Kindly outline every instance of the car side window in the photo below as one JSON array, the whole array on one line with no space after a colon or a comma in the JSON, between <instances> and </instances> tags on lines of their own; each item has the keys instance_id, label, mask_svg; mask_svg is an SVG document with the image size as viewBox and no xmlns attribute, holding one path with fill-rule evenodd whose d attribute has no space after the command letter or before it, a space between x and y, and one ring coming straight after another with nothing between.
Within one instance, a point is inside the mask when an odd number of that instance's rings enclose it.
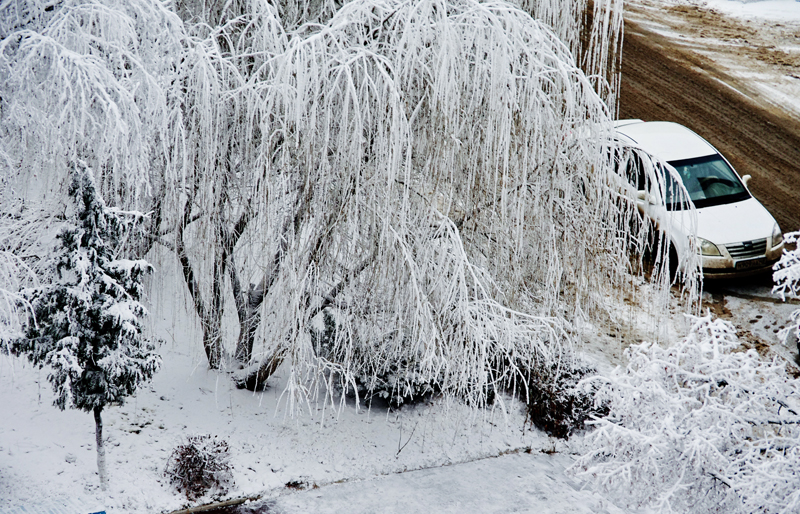
<instances>
[{"instance_id":1,"label":"car side window","mask_svg":"<svg viewBox=\"0 0 800 514\"><path fill-rule=\"evenodd\" d=\"M688 207L686 197L681 187L673 174L660 163L656 163L660 179L663 184L662 190L667 210L682 210Z\"/></svg>"},{"instance_id":2,"label":"car side window","mask_svg":"<svg viewBox=\"0 0 800 514\"><path fill-rule=\"evenodd\" d=\"M627 148L618 153L617 160L617 168L619 172L624 170L624 175L628 182L638 191L645 191L649 190L649 179L642 156L634 149Z\"/></svg>"}]
</instances>

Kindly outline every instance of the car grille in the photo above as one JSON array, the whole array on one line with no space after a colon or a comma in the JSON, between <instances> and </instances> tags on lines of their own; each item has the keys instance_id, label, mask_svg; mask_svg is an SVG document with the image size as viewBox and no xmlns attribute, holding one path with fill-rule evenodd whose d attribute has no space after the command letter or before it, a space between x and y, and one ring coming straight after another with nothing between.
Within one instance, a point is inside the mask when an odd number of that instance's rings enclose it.
<instances>
[{"instance_id":1,"label":"car grille","mask_svg":"<svg viewBox=\"0 0 800 514\"><path fill-rule=\"evenodd\" d=\"M764 256L766 252L766 239L761 239L757 240L749 241L727 245L726 248L731 257L735 260L754 258Z\"/></svg>"}]
</instances>

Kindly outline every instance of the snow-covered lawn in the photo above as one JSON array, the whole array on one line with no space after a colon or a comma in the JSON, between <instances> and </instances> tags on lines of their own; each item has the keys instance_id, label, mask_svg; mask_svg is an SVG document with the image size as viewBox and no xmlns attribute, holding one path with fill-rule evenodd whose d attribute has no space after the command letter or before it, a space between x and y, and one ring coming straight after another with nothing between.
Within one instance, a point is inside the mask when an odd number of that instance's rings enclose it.
<instances>
[{"instance_id":1,"label":"snow-covered lawn","mask_svg":"<svg viewBox=\"0 0 800 514\"><path fill-rule=\"evenodd\" d=\"M258 394L235 389L226 375L208 371L203 357L182 341L163 346L164 366L150 385L121 407L108 407L105 418L109 488L107 496L100 492L95 461L94 426L91 415L72 410L62 412L51 405L53 396L44 371L36 370L19 358L0 357L0 408L4 416L0 428L0 512L43 512L43 506L73 505L102 506L110 513L147 513L169 511L188 505L162 476L170 452L190 434L211 434L229 441L235 483L230 496L251 496L286 491L285 484L292 481L323 485L342 480L363 480L382 475L468 461L529 448L534 452L564 447L537 431L525 430L522 406L514 402L506 405L509 415L505 418L499 409L475 412L461 405L427 404L394 412L381 408L356 410L351 403L338 413L317 406L297 417L287 417L283 408L278 408L283 378L267 391ZM559 476L566 462L561 458L550 473Z\"/></svg>"},{"instance_id":2,"label":"snow-covered lawn","mask_svg":"<svg viewBox=\"0 0 800 514\"><path fill-rule=\"evenodd\" d=\"M585 489L585 484L565 477L565 468L573 463L569 456L561 454L521 453L480 460L461 465L435 468L347 483L283 496L270 503L275 512L286 514L302 514L313 512L318 514L351 513L420 514L435 513L440 514L525 512L539 514L615 514L625 512L597 494Z\"/></svg>"}]
</instances>

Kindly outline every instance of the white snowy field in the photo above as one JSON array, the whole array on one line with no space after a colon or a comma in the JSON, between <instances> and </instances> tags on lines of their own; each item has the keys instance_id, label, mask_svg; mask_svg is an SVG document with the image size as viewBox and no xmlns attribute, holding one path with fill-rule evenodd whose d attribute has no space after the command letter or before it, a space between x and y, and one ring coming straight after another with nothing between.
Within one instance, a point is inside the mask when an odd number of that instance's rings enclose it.
<instances>
[{"instance_id":1,"label":"white snowy field","mask_svg":"<svg viewBox=\"0 0 800 514\"><path fill-rule=\"evenodd\" d=\"M139 514L170 512L190 505L162 476L169 453L190 434L210 434L225 439L230 444L234 483L227 496L202 498L197 504L228 498L262 496L275 499L275 508L283 512L460 512L467 509L484 512L620 512L612 498L602 497L565 472L580 441L568 445L526 427L521 405L507 398L493 410L473 411L461 405L430 403L390 413L387 409L357 410L351 402L339 411L310 404L299 417L288 416L281 395L286 376L277 376L270 390L255 394L235 389L226 375L207 370L196 327L171 307L182 304L180 294L162 290L151 313L165 343L161 348L165 364L152 383L121 407L110 407L103 412L110 479L108 492L99 490L95 460L94 426L91 414L54 408L46 370L36 370L22 360L0 355L0 514L15 514L23 512L73 514L96 512ZM700 41L701 35L653 22L655 11L664 6L688 5L711 9L752 29L759 41L768 41L773 33L777 49L796 59L800 54L800 3L792 0L742 3L726 0L711 0L707 3L636 0L633 4L647 12L650 25L684 44ZM755 298L706 295L707 304L730 318L740 331L740 338L759 344L760 351L793 360L797 349L781 346L775 337L796 305L777 303L763 285L756 288ZM723 52L720 48L744 43L710 35L720 46L708 54L780 109L800 111L800 79L797 67L767 62L744 52ZM621 363L620 338L598 333L589 350L593 359L607 358L596 363L602 370ZM284 486L293 480L321 487L297 493Z\"/></svg>"},{"instance_id":2,"label":"white snowy field","mask_svg":"<svg viewBox=\"0 0 800 514\"><path fill-rule=\"evenodd\" d=\"M188 434L211 434L229 441L235 484L226 498L244 496L288 497L278 500L283 512L453 512L468 504L492 506L478 511L603 512L619 512L608 501L589 491L579 491L581 483L563 475L572 458L567 454L544 455L541 450L565 450L563 445L536 431L525 430L520 405L509 405L510 417L504 420L499 411L475 413L457 405L431 404L390 413L385 410L366 411L347 406L338 416L318 410L292 419L275 410L281 385L259 395L232 389L228 380L206 370L191 353L167 348L164 365L151 386L122 407L110 408L105 412L110 485L107 494L99 490L96 472L93 423L90 415L74 411L61 412L50 405L51 394L44 375L17 360L2 359L0 387L4 420L0 429L0 512L6 514L28 512L88 513L103 510L109 513L149 513L175 510L188 506L187 501L161 477L170 451ZM299 495L284 486L291 481L322 487ZM479 459L529 448L532 452L495 459ZM473 465L428 469L477 460ZM328 488L323 486L344 480L352 482ZM394 473L424 469L410 475Z\"/></svg>"},{"instance_id":3,"label":"white snowy field","mask_svg":"<svg viewBox=\"0 0 800 514\"><path fill-rule=\"evenodd\" d=\"M200 331L191 320L184 292L167 285L153 292L150 321L164 343L160 349L164 364L151 383L120 407L108 407L103 413L109 486L105 492L100 489L97 473L93 418L90 413L55 408L46 370L38 370L22 359L0 354L0 483L0 514L40 513L83 514L98 512L136 514L169 512L214 501L242 497L274 498L295 492L285 484L294 482L321 487L343 481L376 485L376 478L405 472L447 466L436 480L474 490L474 484L486 484L486 465L506 470L508 461L488 460L469 471L454 465L529 450L518 458L530 462L524 469L509 468L506 472L529 477L540 485L520 488L539 511L547 503L550 512L595 512L612 504L591 491L579 491L582 482L566 477L562 471L573 462L566 445L526 426L522 403L503 396L493 409L476 411L459 404L427 403L398 410L356 408L352 400L339 409L312 404L303 407L300 415L289 415L283 394L287 376L279 371L267 391L256 393L236 389L227 374L208 370L200 339ZM234 482L227 495L211 494L192 503L175 490L163 476L169 453L189 435L210 434L229 443ZM406 488L420 489L413 480L388 477L381 489L398 503ZM457 488L442 484L437 501L444 508L464 496ZM285 503L288 512L309 512L297 501L318 501L314 495L301 495ZM495 508L508 512L522 500L509 493ZM374 512L372 498L364 496L362 512ZM551 485L542 489L543 479ZM554 450L559 454L543 455ZM547 462L544 468L535 463Z\"/></svg>"},{"instance_id":4,"label":"white snowy field","mask_svg":"<svg viewBox=\"0 0 800 514\"><path fill-rule=\"evenodd\" d=\"M562 454L521 453L480 460L460 465L434 468L334 485L319 489L284 495L268 503L271 512L286 514L301 514L312 512L319 514L348 513L424 514L431 513L502 513L511 512L545 514L613 514L625 512L607 500L583 488L584 484L565 476L565 468L571 464L571 457Z\"/></svg>"},{"instance_id":5,"label":"white snowy field","mask_svg":"<svg viewBox=\"0 0 800 514\"><path fill-rule=\"evenodd\" d=\"M363 479L383 474L471 460L531 446L538 449L551 443L540 434L521 430L524 421L518 405L510 406L512 419L500 419L499 412L474 413L455 405L446 415L442 405L428 405L396 412L356 410L350 405L338 413L321 411L319 406L295 418L286 417L281 409L276 410L282 385L258 394L236 390L226 376L209 371L185 339L175 346L163 348L164 366L148 389L142 390L124 406L108 408L104 413L110 484L107 495L99 491L95 460L94 427L91 415L74 411L60 412L51 405L52 395L45 371L34 370L20 359L0 358L0 394L4 419L0 431L0 512L43 512L45 507L67 504L102 507L108 512L164 512L188 505L161 476L171 450L190 434L210 434L226 440L230 444L235 484L231 495L257 495L283 487L290 480L322 485L345 479Z\"/></svg>"},{"instance_id":6,"label":"white snowy field","mask_svg":"<svg viewBox=\"0 0 800 514\"><path fill-rule=\"evenodd\" d=\"M153 316L167 340L161 349L165 365L150 384L121 407L108 407L104 413L110 488L100 491L96 469L93 419L88 413L54 409L46 370L34 369L22 359L0 356L0 407L4 416L0 428L0 514L31 512L67 514L94 513L163 513L224 499L254 497L270 500L270 512L461 512L469 505L469 511L559 513L574 512L622 512L611 497L601 495L566 471L582 448L579 436L566 443L526 427L522 405L507 397L493 410L474 411L458 404L427 403L393 412L386 409L356 409L351 401L338 412L312 403L299 416L289 417L281 398L285 376L278 377L267 392L255 393L235 389L226 374L208 371L195 327L184 321L173 327L173 320L183 318L172 311L182 293L161 291L162 306L153 309ZM163 475L170 451L192 434L214 435L229 443L234 482L227 495L212 494L192 503L172 488ZM706 292L705 305L722 313L740 328L740 339L772 342L759 351L791 358L795 350L778 344L775 333L797 305L777 303L764 285L750 285L745 290L757 297L750 300ZM620 361L621 340L629 334L601 331L587 345L587 357L606 370ZM310 488L301 492L285 486L292 481ZM674 329L682 329L678 315Z\"/></svg>"},{"instance_id":7,"label":"white snowy field","mask_svg":"<svg viewBox=\"0 0 800 514\"><path fill-rule=\"evenodd\" d=\"M461 512L468 504L474 512L525 512L550 513L583 512L621 512L612 499L601 495L565 471L581 448L580 437L566 443L526 427L521 404L506 397L505 414L499 405L493 410L473 411L461 405L435 402L391 412L386 409L357 410L351 402L338 412L313 404L300 416L290 417L280 402L284 376L275 381L271 389L257 394L235 389L226 374L209 371L191 323L175 327L162 323L166 337L175 336L161 347L165 365L152 382L123 406L106 408L104 415L110 481L107 493L99 490L92 416L83 412L54 409L46 370L34 369L22 359L0 356L0 408L4 414L0 429L0 513L47 512L62 514L168 512L217 500L241 497L269 498L272 512ZM229 442L234 481L228 494L207 496L191 504L162 477L169 453L190 434L210 434ZM740 330L741 340L773 341L771 346L760 351L791 357L795 350L778 344L774 333L797 305L776 303L764 286L747 286L746 291L759 297L749 300L706 293L706 305L724 312ZM591 359L601 360L603 350L609 354L601 369L618 360L620 334L598 333L591 346ZM162 322L174 319L169 304L153 313ZM285 487L290 481L308 485L310 489L301 492Z\"/></svg>"},{"instance_id":8,"label":"white snowy field","mask_svg":"<svg viewBox=\"0 0 800 514\"><path fill-rule=\"evenodd\" d=\"M712 8L717 9L721 12L739 18L749 20L759 20L776 23L787 22L795 22L800 21L800 3L796 0L745 1L741 2L734 0L707 0L707 5Z\"/></svg>"}]
</instances>

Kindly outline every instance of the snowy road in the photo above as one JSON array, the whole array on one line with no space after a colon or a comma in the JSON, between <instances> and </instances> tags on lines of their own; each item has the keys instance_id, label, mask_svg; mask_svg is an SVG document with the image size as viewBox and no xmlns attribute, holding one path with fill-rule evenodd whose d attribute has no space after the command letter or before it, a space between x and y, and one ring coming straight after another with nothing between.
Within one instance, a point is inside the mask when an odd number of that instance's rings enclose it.
<instances>
[{"instance_id":1,"label":"snowy road","mask_svg":"<svg viewBox=\"0 0 800 514\"><path fill-rule=\"evenodd\" d=\"M260 504L221 512L243 514L302 514L313 512L318 514L347 512L352 514L363 513L452 513L475 512L488 513L527 512L539 514L576 513L612 514L624 512L597 494L581 488L580 482L565 478L564 469L572 463L569 456L559 454L525 453L507 455L463 464L383 476L367 480L338 484L284 495Z\"/></svg>"},{"instance_id":2,"label":"snowy road","mask_svg":"<svg viewBox=\"0 0 800 514\"><path fill-rule=\"evenodd\" d=\"M687 126L708 140L726 156L741 175L750 174L753 178L749 185L752 192L773 215L785 232L800 229L800 212L798 199L800 187L800 125L792 113L774 106L757 88L758 80L748 81L734 74L719 55L706 56L717 47L708 42L712 38L696 37L689 46L677 31L670 39L654 30L662 27L664 10L641 10L627 5L619 119L636 118L677 122ZM730 25L730 19L707 14L698 25L712 33L722 25ZM795 67L778 65L777 78ZM742 62L747 56L742 51L730 53ZM637 22L631 20L633 13ZM734 48L729 43L725 48Z\"/></svg>"}]
</instances>

